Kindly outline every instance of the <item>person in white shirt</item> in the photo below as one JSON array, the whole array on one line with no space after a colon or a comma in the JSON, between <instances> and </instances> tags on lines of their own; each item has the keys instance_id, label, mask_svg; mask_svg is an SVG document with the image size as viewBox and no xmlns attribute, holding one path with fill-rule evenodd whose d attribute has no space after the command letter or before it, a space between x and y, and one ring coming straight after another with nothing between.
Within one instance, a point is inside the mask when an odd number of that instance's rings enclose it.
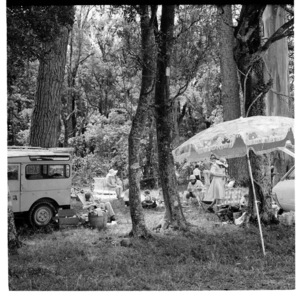
<instances>
[{"instance_id":1,"label":"person in white shirt","mask_svg":"<svg viewBox=\"0 0 300 296\"><path fill-rule=\"evenodd\" d=\"M107 187L115 190L117 195L118 200L121 196L122 192L122 187L118 182L116 175L118 171L113 169L110 169L106 177L106 185Z\"/></svg>"},{"instance_id":2,"label":"person in white shirt","mask_svg":"<svg viewBox=\"0 0 300 296\"><path fill-rule=\"evenodd\" d=\"M187 188L187 192L185 195L186 200L187 204L190 204L191 201L190 198L197 198L197 199L200 204L200 194L201 192L204 187L203 183L199 180L198 181L194 175L191 175L189 179L190 179L190 181Z\"/></svg>"},{"instance_id":3,"label":"person in white shirt","mask_svg":"<svg viewBox=\"0 0 300 296\"><path fill-rule=\"evenodd\" d=\"M196 179L201 181L201 172L199 168L199 166L197 163L194 170L193 169L193 174L196 178Z\"/></svg>"}]
</instances>

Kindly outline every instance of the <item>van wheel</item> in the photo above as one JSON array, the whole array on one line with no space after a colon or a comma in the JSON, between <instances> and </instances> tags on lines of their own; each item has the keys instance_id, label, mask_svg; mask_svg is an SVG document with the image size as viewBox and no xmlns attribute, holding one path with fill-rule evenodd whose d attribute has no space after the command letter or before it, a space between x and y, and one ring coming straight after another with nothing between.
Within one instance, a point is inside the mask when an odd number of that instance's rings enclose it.
<instances>
[{"instance_id":1,"label":"van wheel","mask_svg":"<svg viewBox=\"0 0 300 296\"><path fill-rule=\"evenodd\" d=\"M29 219L32 226L34 226L39 227L48 225L51 220L54 216L55 210L54 206L50 203L46 202L41 202L32 207L29 214Z\"/></svg>"}]
</instances>

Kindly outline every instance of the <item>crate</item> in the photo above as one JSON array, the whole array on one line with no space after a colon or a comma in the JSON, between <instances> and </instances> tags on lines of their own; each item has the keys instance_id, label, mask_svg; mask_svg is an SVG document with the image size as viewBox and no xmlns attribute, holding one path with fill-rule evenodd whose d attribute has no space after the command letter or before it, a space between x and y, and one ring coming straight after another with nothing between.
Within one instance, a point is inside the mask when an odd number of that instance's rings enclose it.
<instances>
[{"instance_id":1,"label":"crate","mask_svg":"<svg viewBox=\"0 0 300 296\"><path fill-rule=\"evenodd\" d=\"M58 213L59 226L63 226L61 227L68 226L77 226L79 223L79 218L77 217L72 217L77 214L76 213L74 209L67 209L63 210L59 210Z\"/></svg>"}]
</instances>

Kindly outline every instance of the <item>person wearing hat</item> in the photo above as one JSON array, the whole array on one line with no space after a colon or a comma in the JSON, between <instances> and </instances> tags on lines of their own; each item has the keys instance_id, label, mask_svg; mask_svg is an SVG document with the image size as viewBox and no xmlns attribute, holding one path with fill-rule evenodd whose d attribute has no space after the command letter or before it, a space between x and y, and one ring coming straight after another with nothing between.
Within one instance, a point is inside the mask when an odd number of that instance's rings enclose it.
<instances>
[{"instance_id":1,"label":"person wearing hat","mask_svg":"<svg viewBox=\"0 0 300 296\"><path fill-rule=\"evenodd\" d=\"M103 211L107 211L108 213L108 220L111 224L112 221L116 221L115 216L115 214L111 205L110 202L105 202L96 203L93 196L91 192L86 192L85 195L85 199L86 201L83 207L83 209L87 209L90 212L96 210L96 211L100 209Z\"/></svg>"},{"instance_id":2,"label":"person wearing hat","mask_svg":"<svg viewBox=\"0 0 300 296\"><path fill-rule=\"evenodd\" d=\"M191 201L190 198L197 198L198 202L199 201L200 195L201 192L204 187L203 183L199 180L196 179L195 175L190 175L189 179L190 181L188 185L186 194L185 195L186 200L187 204L190 204Z\"/></svg>"},{"instance_id":3,"label":"person wearing hat","mask_svg":"<svg viewBox=\"0 0 300 296\"><path fill-rule=\"evenodd\" d=\"M110 188L115 190L117 195L118 200L120 197L121 199L122 187L122 186L118 184L117 178L116 175L118 171L119 170L110 169L106 177L106 186Z\"/></svg>"},{"instance_id":4,"label":"person wearing hat","mask_svg":"<svg viewBox=\"0 0 300 296\"><path fill-rule=\"evenodd\" d=\"M221 200L224 198L225 194L225 179L226 175L225 170L228 166L225 159L221 158L220 160L216 159L216 160L212 165L210 172L211 177L212 175L212 180L206 197L204 201L207 202L207 201L211 201L210 205L207 209L208 211L212 211L212 207L216 204L217 200Z\"/></svg>"}]
</instances>

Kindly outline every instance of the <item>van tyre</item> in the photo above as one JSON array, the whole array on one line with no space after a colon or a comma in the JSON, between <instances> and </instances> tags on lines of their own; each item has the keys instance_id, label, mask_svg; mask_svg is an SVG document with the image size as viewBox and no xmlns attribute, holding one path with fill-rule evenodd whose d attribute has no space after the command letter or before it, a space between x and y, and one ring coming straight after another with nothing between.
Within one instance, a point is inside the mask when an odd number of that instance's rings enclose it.
<instances>
[{"instance_id":1,"label":"van tyre","mask_svg":"<svg viewBox=\"0 0 300 296\"><path fill-rule=\"evenodd\" d=\"M40 227L48 225L54 216L55 212L56 212L54 207L51 203L47 202L40 202L33 206L31 210L30 209L29 218L30 224L35 227Z\"/></svg>"}]
</instances>

